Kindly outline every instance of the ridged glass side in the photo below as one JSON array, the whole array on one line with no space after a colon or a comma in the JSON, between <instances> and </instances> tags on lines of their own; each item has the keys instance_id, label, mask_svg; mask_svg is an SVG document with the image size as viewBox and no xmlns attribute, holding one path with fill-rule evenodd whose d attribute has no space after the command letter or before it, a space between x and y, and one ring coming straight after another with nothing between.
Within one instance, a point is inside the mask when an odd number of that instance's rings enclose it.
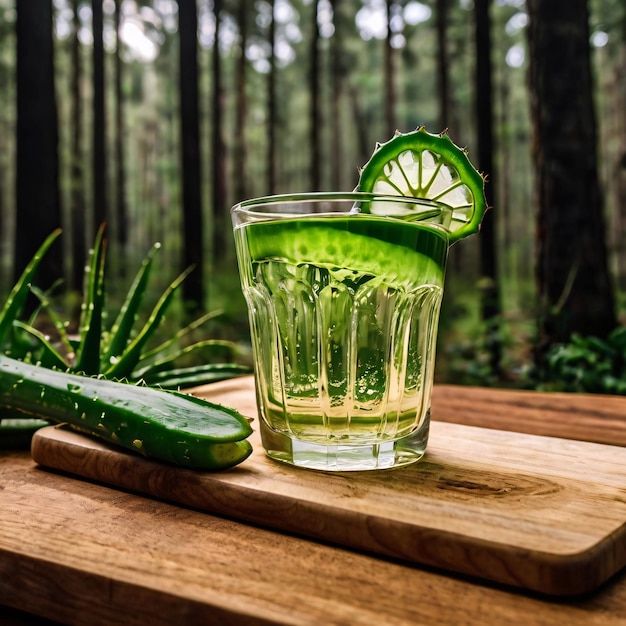
<instances>
[{"instance_id":1,"label":"ridged glass side","mask_svg":"<svg viewBox=\"0 0 626 626\"><path fill-rule=\"evenodd\" d=\"M303 445L308 443L320 446L388 446L394 459L385 463L396 465L394 442L419 431L427 419L433 371L436 330L442 292L440 286L422 285L411 291L394 289L378 278L347 271L270 261L252 264L251 279L244 288L249 307L261 414L275 439L282 435ZM367 455L377 457L379 452L369 450Z\"/></svg>"}]
</instances>

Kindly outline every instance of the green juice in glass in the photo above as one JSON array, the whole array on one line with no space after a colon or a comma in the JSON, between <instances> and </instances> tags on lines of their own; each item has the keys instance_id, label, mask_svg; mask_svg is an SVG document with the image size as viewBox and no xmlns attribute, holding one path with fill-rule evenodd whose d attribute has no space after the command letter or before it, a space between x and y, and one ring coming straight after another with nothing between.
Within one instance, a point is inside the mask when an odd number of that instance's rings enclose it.
<instances>
[{"instance_id":1,"label":"green juice in glass","mask_svg":"<svg viewBox=\"0 0 626 626\"><path fill-rule=\"evenodd\" d=\"M324 202L272 202L234 208L235 238L243 291L248 305L262 440L268 456L291 464L323 470L355 470L396 467L417 461L424 453L427 444L437 328L448 247L447 233L432 226L355 212L354 205L343 200Z\"/></svg>"}]
</instances>

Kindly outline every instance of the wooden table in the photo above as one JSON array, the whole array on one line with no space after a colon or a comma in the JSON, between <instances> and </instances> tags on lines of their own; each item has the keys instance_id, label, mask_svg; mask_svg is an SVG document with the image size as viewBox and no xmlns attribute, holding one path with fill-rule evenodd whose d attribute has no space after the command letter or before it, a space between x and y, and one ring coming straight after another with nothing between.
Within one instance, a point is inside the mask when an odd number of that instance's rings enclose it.
<instances>
[{"instance_id":1,"label":"wooden table","mask_svg":"<svg viewBox=\"0 0 626 626\"><path fill-rule=\"evenodd\" d=\"M222 518L39 468L25 452L1 452L0 457L0 624L33 623L7 606L60 622L78 624L391 624L511 624L524 622L539 625L626 624L626 571L622 571L595 593L578 599L556 600L365 554ZM626 446L626 398L523 392L444 386L435 388L432 415L438 420Z\"/></svg>"}]
</instances>

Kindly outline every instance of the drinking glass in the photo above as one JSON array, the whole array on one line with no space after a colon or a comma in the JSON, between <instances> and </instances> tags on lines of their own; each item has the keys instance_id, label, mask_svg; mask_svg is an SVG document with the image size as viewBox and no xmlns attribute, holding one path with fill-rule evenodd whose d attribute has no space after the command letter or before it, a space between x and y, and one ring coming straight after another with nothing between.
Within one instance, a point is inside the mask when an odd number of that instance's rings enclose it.
<instances>
[{"instance_id":1,"label":"drinking glass","mask_svg":"<svg viewBox=\"0 0 626 626\"><path fill-rule=\"evenodd\" d=\"M282 195L243 201L231 209L242 290L248 307L261 437L267 456L297 466L323 470L366 470L404 466L420 459L427 447L437 331L448 245L446 230L424 220L436 221L450 209L433 201L353 192Z\"/></svg>"}]
</instances>

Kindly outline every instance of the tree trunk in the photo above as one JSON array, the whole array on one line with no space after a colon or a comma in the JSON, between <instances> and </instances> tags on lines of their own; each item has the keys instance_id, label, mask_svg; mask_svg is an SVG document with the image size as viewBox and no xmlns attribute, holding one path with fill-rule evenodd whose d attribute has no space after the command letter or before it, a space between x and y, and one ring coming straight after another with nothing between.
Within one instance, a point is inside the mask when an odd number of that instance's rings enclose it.
<instances>
[{"instance_id":1,"label":"tree trunk","mask_svg":"<svg viewBox=\"0 0 626 626\"><path fill-rule=\"evenodd\" d=\"M533 132L533 155L536 169L538 265L537 280L540 299L538 359L550 344L567 341L574 332L603 337L616 326L615 304L607 263L603 209L598 173L596 117L593 104L589 41L588 8L585 0L529 0L527 4L529 13L528 39L530 56L529 77Z\"/></svg>"},{"instance_id":2,"label":"tree trunk","mask_svg":"<svg viewBox=\"0 0 626 626\"><path fill-rule=\"evenodd\" d=\"M179 63L182 168L183 229L183 263L185 267L196 266L194 270L183 283L183 294L188 312L192 315L203 308L205 294L203 264L203 231L200 166L201 158L199 124L199 101L197 45L197 12L195 0L178 0L179 12L179 42L180 46Z\"/></svg>"},{"instance_id":3,"label":"tree trunk","mask_svg":"<svg viewBox=\"0 0 626 626\"><path fill-rule=\"evenodd\" d=\"M367 118L362 109L360 97L354 85L348 84L348 94L350 102L351 113L353 118L356 130L356 136L358 156L358 163L365 164L371 155L371 147L368 142L368 134L369 126Z\"/></svg>"},{"instance_id":4,"label":"tree trunk","mask_svg":"<svg viewBox=\"0 0 626 626\"><path fill-rule=\"evenodd\" d=\"M45 238L55 229L61 226L61 211L58 178L59 169L58 150L58 125L55 95L53 53L53 13L51 0L17 0L16 52L17 102L16 217L14 276L16 280ZM40 267L38 285L46 289L63 276L63 261L60 243L56 242Z\"/></svg>"},{"instance_id":5,"label":"tree trunk","mask_svg":"<svg viewBox=\"0 0 626 626\"><path fill-rule=\"evenodd\" d=\"M491 56L491 29L489 11L491 0L475 0L476 83L478 168L490 178L485 190L488 207L493 205L494 174L492 118L492 79ZM486 329L485 346L489 355L492 372L499 377L502 351L500 323L501 319L500 293L498 276L497 235L494 220L494 211L488 211L483 220L480 236L480 262L483 287L481 294L481 310Z\"/></svg>"},{"instance_id":6,"label":"tree trunk","mask_svg":"<svg viewBox=\"0 0 626 626\"><path fill-rule=\"evenodd\" d=\"M342 185L343 163L342 155L341 110L340 104L343 91L343 75L342 66L343 36L342 19L339 13L341 4L340 0L331 0L333 14L334 32L331 42L331 59L332 87L330 95L331 101L330 105L331 111L330 121L331 129L331 160L332 164L331 175L331 186L333 190L340 190Z\"/></svg>"},{"instance_id":7,"label":"tree trunk","mask_svg":"<svg viewBox=\"0 0 626 626\"><path fill-rule=\"evenodd\" d=\"M100 225L107 221L106 151L106 131L105 108L104 77L103 15L103 0L92 0L93 57L93 185L94 221L92 233L92 240Z\"/></svg>"},{"instance_id":8,"label":"tree trunk","mask_svg":"<svg viewBox=\"0 0 626 626\"><path fill-rule=\"evenodd\" d=\"M5 277L5 268L8 260L5 256L5 247L8 243L7 233L12 231L11 221L13 218L13 212L9 210L9 204L7 200L6 192L8 176L8 159L3 150L0 154L0 291L4 291L5 279L8 284L11 280L7 274ZM4 108L8 103L7 75L6 68L0 63L0 107ZM0 124L0 145L8 146L8 138L4 128L4 124Z\"/></svg>"},{"instance_id":9,"label":"tree trunk","mask_svg":"<svg viewBox=\"0 0 626 626\"><path fill-rule=\"evenodd\" d=\"M436 67L437 79L437 90L439 105L439 130L449 129L452 135L455 131L451 128L450 101L449 58L447 40L448 6L449 0L437 0L436 5L436 23L437 45Z\"/></svg>"},{"instance_id":10,"label":"tree trunk","mask_svg":"<svg viewBox=\"0 0 626 626\"><path fill-rule=\"evenodd\" d=\"M311 154L310 170L311 174L311 189L318 192L321 188L321 165L322 161L321 146L320 91L319 41L320 35L318 21L318 0L314 0L312 4L312 24L310 55L310 73L309 77L310 85L310 114L309 139Z\"/></svg>"},{"instance_id":11,"label":"tree trunk","mask_svg":"<svg viewBox=\"0 0 626 626\"><path fill-rule=\"evenodd\" d=\"M4 269L5 265L4 252L4 246L6 242L4 235L9 229L9 214L7 203L5 197L5 181L6 167L4 155L0 153L0 292L4 286ZM0 94L4 86L4 82L1 69L0 70ZM0 126L0 142L5 143L5 136L2 128Z\"/></svg>"},{"instance_id":12,"label":"tree trunk","mask_svg":"<svg viewBox=\"0 0 626 626\"><path fill-rule=\"evenodd\" d=\"M120 35L120 22L121 0L115 0L115 14L114 12L116 39L115 62L115 123L116 131L115 135L116 173L116 202L115 206L116 216L116 241L122 250L126 244L127 240L128 221L126 195L124 140L126 136L124 126L123 92L122 88L123 72L123 65L121 57ZM123 270L124 263L120 266Z\"/></svg>"},{"instance_id":13,"label":"tree trunk","mask_svg":"<svg viewBox=\"0 0 626 626\"><path fill-rule=\"evenodd\" d=\"M235 201L240 201L248 198L247 163L247 150L246 137L247 115L246 74L247 65L246 52L248 36L248 16L249 8L245 2L239 2L237 17L240 34L240 51L236 67L236 122L234 142L234 167L235 173L234 182Z\"/></svg>"},{"instance_id":14,"label":"tree trunk","mask_svg":"<svg viewBox=\"0 0 626 626\"><path fill-rule=\"evenodd\" d=\"M385 41L384 74L385 86L384 101L387 139L391 138L397 128L395 109L396 96L394 59L395 55L392 45L392 32L391 25L395 0L386 0L387 28L387 35Z\"/></svg>"},{"instance_id":15,"label":"tree trunk","mask_svg":"<svg viewBox=\"0 0 626 626\"><path fill-rule=\"evenodd\" d=\"M81 87L82 72L81 67L79 31L79 0L72 0L72 23L70 76L70 93L71 101L70 105L71 143L70 183L71 247L71 271L70 286L74 291L81 292L83 285L84 268L87 257L86 230L86 211L83 136L83 109Z\"/></svg>"},{"instance_id":16,"label":"tree trunk","mask_svg":"<svg viewBox=\"0 0 626 626\"><path fill-rule=\"evenodd\" d=\"M213 237L212 260L215 264L227 256L226 234L225 229L227 225L226 217L229 210L226 186L226 152L222 128L224 116L224 94L222 84L222 73L219 43L221 29L222 5L222 0L214 0L215 34L212 59L213 89L212 98L212 173L213 177L212 192Z\"/></svg>"},{"instance_id":17,"label":"tree trunk","mask_svg":"<svg viewBox=\"0 0 626 626\"><path fill-rule=\"evenodd\" d=\"M276 158L277 149L276 144L277 121L276 100L276 68L275 45L275 4L274 0L268 0L271 7L271 19L268 36L270 47L270 68L267 86L268 91L267 96L267 178L268 194L275 194L277 173Z\"/></svg>"},{"instance_id":18,"label":"tree trunk","mask_svg":"<svg viewBox=\"0 0 626 626\"><path fill-rule=\"evenodd\" d=\"M615 64L615 102L614 109L616 113L616 134L618 138L618 147L612 163L611 175L615 186L614 200L615 204L615 229L614 236L616 243L617 287L619 291L626 290L626 116L624 112L626 108L626 12L624 10L622 20L622 37L618 55Z\"/></svg>"}]
</instances>

